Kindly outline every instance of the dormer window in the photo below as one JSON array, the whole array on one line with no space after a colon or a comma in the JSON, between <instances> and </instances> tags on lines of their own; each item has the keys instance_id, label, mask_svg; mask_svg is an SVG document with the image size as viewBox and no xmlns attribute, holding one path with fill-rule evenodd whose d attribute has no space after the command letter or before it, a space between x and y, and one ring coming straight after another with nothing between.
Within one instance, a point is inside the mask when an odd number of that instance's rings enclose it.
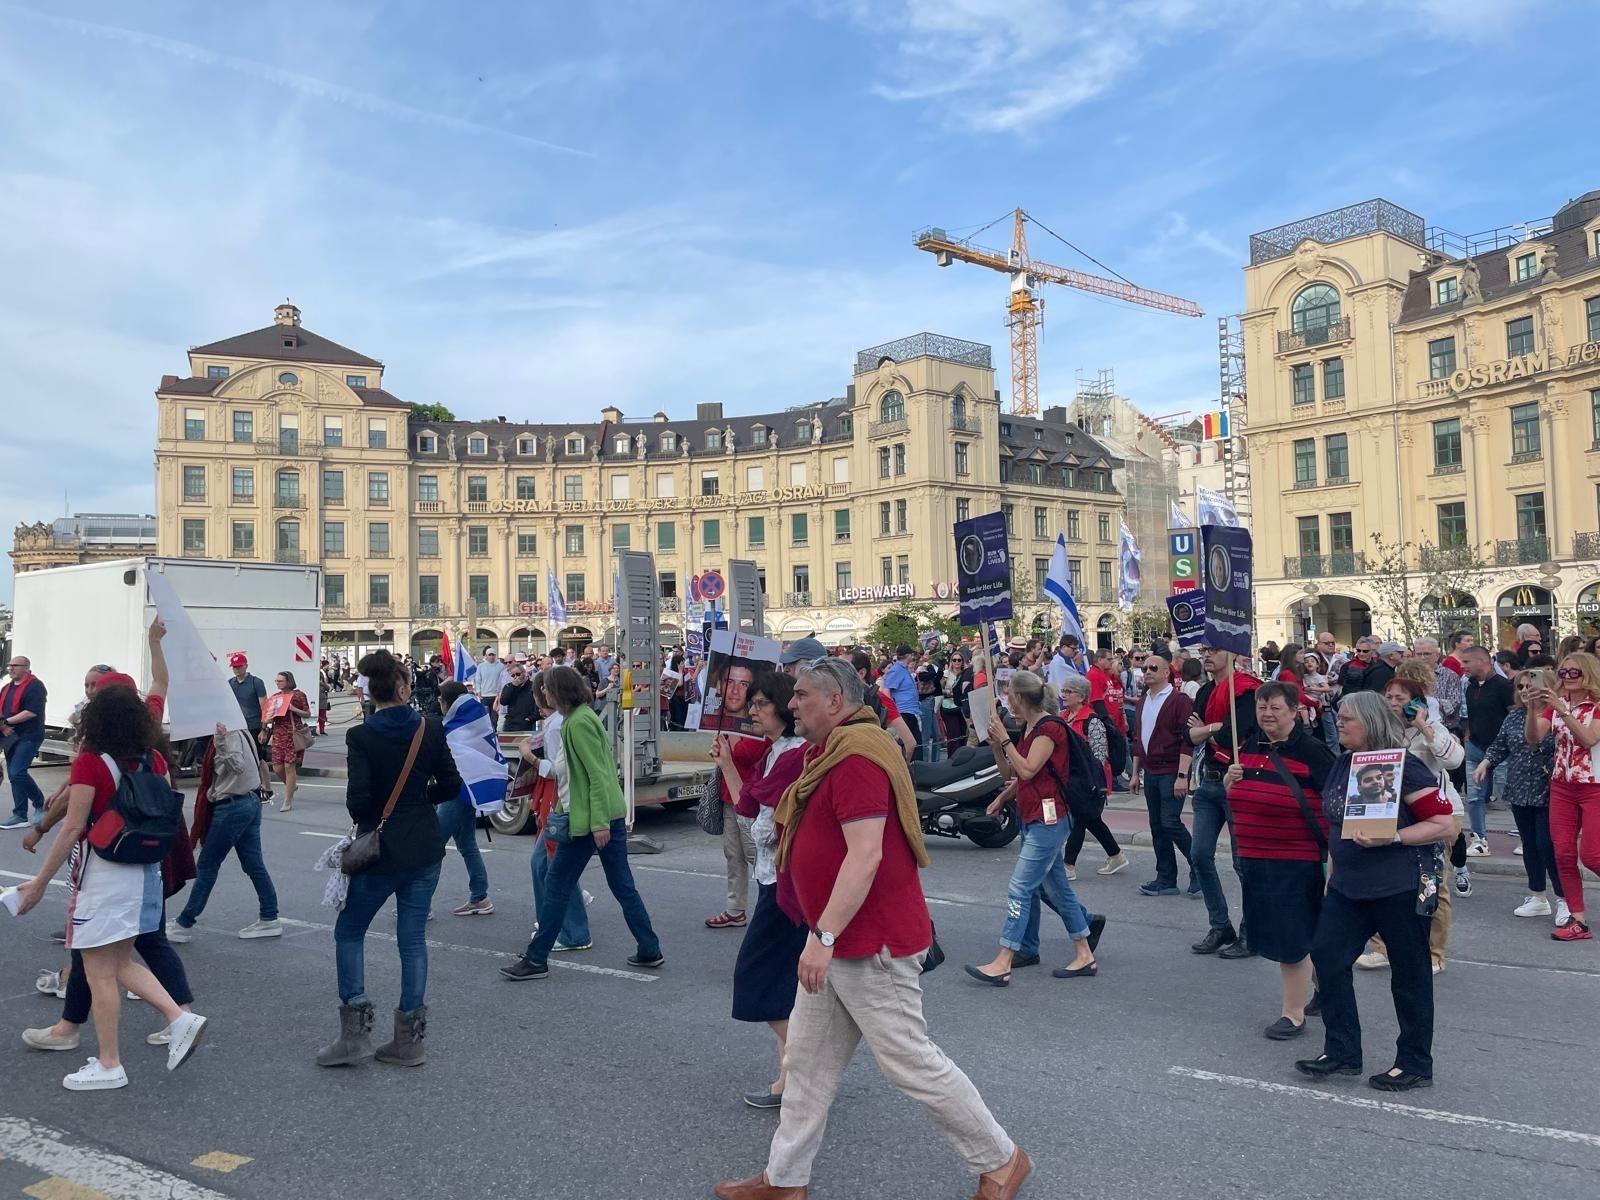
<instances>
[{"instance_id":1,"label":"dormer window","mask_svg":"<svg viewBox=\"0 0 1600 1200\"><path fill-rule=\"evenodd\" d=\"M758 424L752 428L752 445L759 446L763 446L767 445L768 439L768 432L766 427Z\"/></svg>"},{"instance_id":2,"label":"dormer window","mask_svg":"<svg viewBox=\"0 0 1600 1200\"><path fill-rule=\"evenodd\" d=\"M1003 437L1009 437L1012 433L1012 428L1010 423L1002 420L999 424L999 434Z\"/></svg>"},{"instance_id":3,"label":"dormer window","mask_svg":"<svg viewBox=\"0 0 1600 1200\"><path fill-rule=\"evenodd\" d=\"M1042 428L1035 428L1033 431L1033 439L1037 442L1042 441Z\"/></svg>"},{"instance_id":4,"label":"dormer window","mask_svg":"<svg viewBox=\"0 0 1600 1200\"><path fill-rule=\"evenodd\" d=\"M1435 305L1443 305L1455 302L1459 297L1459 282L1456 276L1439 279L1435 285Z\"/></svg>"},{"instance_id":5,"label":"dormer window","mask_svg":"<svg viewBox=\"0 0 1600 1200\"><path fill-rule=\"evenodd\" d=\"M277 377L277 381L280 385L289 386L297 385L299 381L297 376L293 372L283 371Z\"/></svg>"},{"instance_id":6,"label":"dormer window","mask_svg":"<svg viewBox=\"0 0 1600 1200\"><path fill-rule=\"evenodd\" d=\"M1522 282L1534 279L1538 276L1538 256L1536 252L1531 251L1514 257L1514 273L1516 282Z\"/></svg>"},{"instance_id":7,"label":"dormer window","mask_svg":"<svg viewBox=\"0 0 1600 1200\"><path fill-rule=\"evenodd\" d=\"M659 447L661 452L666 453L671 453L675 451L676 447L676 441L675 434L669 431L661 434L659 440Z\"/></svg>"},{"instance_id":8,"label":"dormer window","mask_svg":"<svg viewBox=\"0 0 1600 1200\"><path fill-rule=\"evenodd\" d=\"M294 349L296 346L296 337L292 336L283 336L281 340L282 349Z\"/></svg>"},{"instance_id":9,"label":"dormer window","mask_svg":"<svg viewBox=\"0 0 1600 1200\"><path fill-rule=\"evenodd\" d=\"M367 385L367 378L365 375L347 374L346 379L347 386L354 388L365 388Z\"/></svg>"},{"instance_id":10,"label":"dormer window","mask_svg":"<svg viewBox=\"0 0 1600 1200\"><path fill-rule=\"evenodd\" d=\"M468 451L469 455L483 455L487 453L487 440L485 436L481 435L473 435L468 437Z\"/></svg>"},{"instance_id":11,"label":"dormer window","mask_svg":"<svg viewBox=\"0 0 1600 1200\"><path fill-rule=\"evenodd\" d=\"M518 455L534 455L536 452L536 438L532 436L524 436L517 439L516 447Z\"/></svg>"},{"instance_id":12,"label":"dormer window","mask_svg":"<svg viewBox=\"0 0 1600 1200\"><path fill-rule=\"evenodd\" d=\"M569 455L580 455L584 453L585 441L582 435L571 434L565 438L565 453Z\"/></svg>"},{"instance_id":13,"label":"dormer window","mask_svg":"<svg viewBox=\"0 0 1600 1200\"><path fill-rule=\"evenodd\" d=\"M418 453L427 454L437 453L437 435L432 433L418 433L416 441Z\"/></svg>"},{"instance_id":14,"label":"dormer window","mask_svg":"<svg viewBox=\"0 0 1600 1200\"><path fill-rule=\"evenodd\" d=\"M214 379L220 379L227 378L230 373L230 368L224 365L210 364L207 368L207 378Z\"/></svg>"},{"instance_id":15,"label":"dormer window","mask_svg":"<svg viewBox=\"0 0 1600 1200\"><path fill-rule=\"evenodd\" d=\"M625 455L629 453L631 449L631 437L625 433L617 436L614 440L614 449L617 454Z\"/></svg>"},{"instance_id":16,"label":"dormer window","mask_svg":"<svg viewBox=\"0 0 1600 1200\"><path fill-rule=\"evenodd\" d=\"M847 437L853 435L853 415L849 413L845 413L840 418L840 428L842 433Z\"/></svg>"},{"instance_id":17,"label":"dormer window","mask_svg":"<svg viewBox=\"0 0 1600 1200\"><path fill-rule=\"evenodd\" d=\"M799 442L804 443L809 443L812 436L812 425L810 421L806 419L802 419L797 421L795 425L796 437Z\"/></svg>"},{"instance_id":18,"label":"dormer window","mask_svg":"<svg viewBox=\"0 0 1600 1200\"><path fill-rule=\"evenodd\" d=\"M706 432L705 437L705 445L707 450L718 450L722 449L723 443L723 436L721 430L711 429Z\"/></svg>"}]
</instances>

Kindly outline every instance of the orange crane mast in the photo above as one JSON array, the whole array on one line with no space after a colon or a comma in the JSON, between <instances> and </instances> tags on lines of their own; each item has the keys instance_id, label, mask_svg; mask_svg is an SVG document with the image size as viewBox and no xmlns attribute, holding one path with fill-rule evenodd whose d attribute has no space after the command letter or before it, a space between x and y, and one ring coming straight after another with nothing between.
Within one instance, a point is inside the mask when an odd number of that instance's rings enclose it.
<instances>
[{"instance_id":1,"label":"orange crane mast","mask_svg":"<svg viewBox=\"0 0 1600 1200\"><path fill-rule=\"evenodd\" d=\"M958 260L1005 273L1010 279L1006 324L1010 330L1012 369L1012 413L1033 416L1039 412L1037 351L1038 327L1042 324L1044 301L1035 293L1042 282L1055 283L1111 298L1192 317L1204 316L1202 309L1193 301L1136 286L1124 280L1107 278L1037 260L1029 255L1025 226L1031 218L1020 208L1013 211L1013 239L1010 251L985 248L968 239L952 237L944 229L935 227L923 230L915 237L916 248L933 254L938 265L944 267Z\"/></svg>"}]
</instances>

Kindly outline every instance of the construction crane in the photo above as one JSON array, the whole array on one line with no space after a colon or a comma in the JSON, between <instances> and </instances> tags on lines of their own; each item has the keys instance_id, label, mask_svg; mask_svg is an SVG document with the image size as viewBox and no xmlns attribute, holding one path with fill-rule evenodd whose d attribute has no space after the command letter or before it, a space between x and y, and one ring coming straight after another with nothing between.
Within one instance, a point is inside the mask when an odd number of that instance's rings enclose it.
<instances>
[{"instance_id":1,"label":"construction crane","mask_svg":"<svg viewBox=\"0 0 1600 1200\"><path fill-rule=\"evenodd\" d=\"M1010 279L1006 323L1011 332L1012 382L1012 412L1032 416L1038 414L1037 329L1042 324L1044 301L1035 294L1040 283L1056 283L1103 296L1192 317L1204 316L1202 309L1192 301L1137 286L1122 278L1112 279L1050 264L1030 257L1024 224L1031 221L1074 250L1078 249L1019 208L1013 211L1013 242L1009 252L982 247L969 238L954 238L941 228L929 228L919 233L914 241L918 249L932 253L941 268L959 260L1005 273ZM978 230L974 237L999 223L1003 217Z\"/></svg>"}]
</instances>

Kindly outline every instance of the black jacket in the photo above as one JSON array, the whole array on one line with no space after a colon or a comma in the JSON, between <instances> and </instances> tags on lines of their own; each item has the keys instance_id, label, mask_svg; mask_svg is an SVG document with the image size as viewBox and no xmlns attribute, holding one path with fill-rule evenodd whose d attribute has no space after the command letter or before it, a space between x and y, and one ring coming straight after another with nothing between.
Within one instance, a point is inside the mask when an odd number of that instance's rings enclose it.
<instances>
[{"instance_id":1,"label":"black jacket","mask_svg":"<svg viewBox=\"0 0 1600 1200\"><path fill-rule=\"evenodd\" d=\"M1468 740L1481 750L1486 750L1492 744L1507 713L1515 702L1514 688L1510 680L1496 673L1492 673L1482 684L1469 678L1465 682L1464 693L1467 711Z\"/></svg>"},{"instance_id":2,"label":"black jacket","mask_svg":"<svg viewBox=\"0 0 1600 1200\"><path fill-rule=\"evenodd\" d=\"M348 763L347 808L360 833L375 829L403 766L417 720L423 720L425 728L415 763L381 836L382 852L378 863L370 870L401 874L412 872L442 861L445 845L434 807L445 802L458 803L463 784L446 740L442 723L436 718L422 718L409 706L378 710L367 721L346 731Z\"/></svg>"},{"instance_id":3,"label":"black jacket","mask_svg":"<svg viewBox=\"0 0 1600 1200\"><path fill-rule=\"evenodd\" d=\"M1221 729L1199 747L1193 747L1194 753L1201 756L1201 761L1209 772L1223 773L1235 761L1236 753L1233 742L1233 722L1224 722ZM1247 746L1259 735L1255 712L1255 695L1253 690L1238 693L1235 697L1234 706L1240 743ZM1191 709L1204 721L1210 696L1217 686L1215 680L1207 679L1198 690Z\"/></svg>"}]
</instances>

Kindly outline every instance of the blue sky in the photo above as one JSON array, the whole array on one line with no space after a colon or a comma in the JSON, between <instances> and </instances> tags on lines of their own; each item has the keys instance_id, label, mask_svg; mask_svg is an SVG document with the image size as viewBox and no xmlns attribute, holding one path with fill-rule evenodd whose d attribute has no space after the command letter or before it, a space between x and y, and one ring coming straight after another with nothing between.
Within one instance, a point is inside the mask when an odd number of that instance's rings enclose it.
<instances>
[{"instance_id":1,"label":"blue sky","mask_svg":"<svg viewBox=\"0 0 1600 1200\"><path fill-rule=\"evenodd\" d=\"M1379 194L1459 232L1538 218L1600 181L1592 119L1596 6L1515 0L1125 0L796 0L437 4L0 3L0 354L8 368L0 390L0 532L64 511L151 509L155 383L184 369L186 347L262 326L285 295L302 307L308 328L386 361L388 387L406 400L441 401L461 415L541 420L617 405L632 416L718 399L732 411L765 411L843 393L854 350L926 328L995 345L1000 387L1007 387L1002 277L960 264L942 272L910 243L922 225L979 226L1020 205L1126 277L1202 303L1203 321L1134 309L1059 289L1049 292L1040 371L1044 403L1069 399L1076 369L1114 368L1119 388L1153 414L1210 407L1216 394L1215 315L1238 309L1250 232ZM1083 268L1067 248L1034 238L1035 255Z\"/></svg>"}]
</instances>

